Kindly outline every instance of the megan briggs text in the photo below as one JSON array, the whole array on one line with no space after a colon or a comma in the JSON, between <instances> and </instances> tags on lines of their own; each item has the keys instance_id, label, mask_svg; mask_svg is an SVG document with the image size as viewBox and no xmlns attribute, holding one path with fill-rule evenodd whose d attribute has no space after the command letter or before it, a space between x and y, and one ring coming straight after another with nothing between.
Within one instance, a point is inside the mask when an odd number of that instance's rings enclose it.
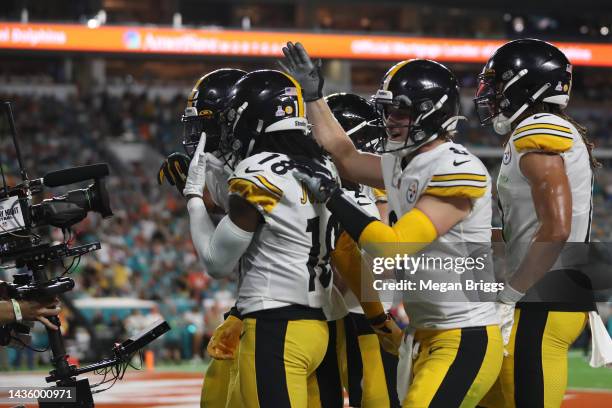
<instances>
[{"instance_id":1,"label":"megan briggs text","mask_svg":"<svg viewBox=\"0 0 612 408\"><path fill-rule=\"evenodd\" d=\"M444 293L452 291L474 291L490 293L494 293L503 290L504 283L491 282L468 280L461 282L435 282L431 279L427 280L404 280L373 280L373 288L378 291L432 291Z\"/></svg>"}]
</instances>

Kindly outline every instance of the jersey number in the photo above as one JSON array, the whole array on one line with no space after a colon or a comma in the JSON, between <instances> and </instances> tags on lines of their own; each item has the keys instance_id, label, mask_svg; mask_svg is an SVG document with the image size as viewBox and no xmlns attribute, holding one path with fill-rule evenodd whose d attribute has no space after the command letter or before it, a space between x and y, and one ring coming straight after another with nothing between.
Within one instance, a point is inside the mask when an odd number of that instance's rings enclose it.
<instances>
[{"instance_id":1,"label":"jersey number","mask_svg":"<svg viewBox=\"0 0 612 408\"><path fill-rule=\"evenodd\" d=\"M325 228L325 247L324 252L321 256L320 231L320 217L315 217L307 220L307 226L306 231L311 233L312 241L307 266L309 273L309 292L315 291L315 284L316 272L317 266L321 271L319 276L319 280L324 289L330 285L332 275L329 263L330 254L332 249L332 243L337 232L337 224L329 221Z\"/></svg>"}]
</instances>

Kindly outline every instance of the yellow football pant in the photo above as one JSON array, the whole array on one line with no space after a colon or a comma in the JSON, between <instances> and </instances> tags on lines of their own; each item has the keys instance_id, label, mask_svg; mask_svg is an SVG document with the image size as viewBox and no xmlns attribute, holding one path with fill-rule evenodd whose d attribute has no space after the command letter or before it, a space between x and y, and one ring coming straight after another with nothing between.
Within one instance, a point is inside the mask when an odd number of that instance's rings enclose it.
<instances>
[{"instance_id":1,"label":"yellow football pant","mask_svg":"<svg viewBox=\"0 0 612 408\"><path fill-rule=\"evenodd\" d=\"M373 408L395 408L400 406L397 394L397 357L381 349L378 337L371 328L364 315L351 312L348 316L336 322L337 337L336 339L338 359L342 382L349 395L349 403L350 407Z\"/></svg>"},{"instance_id":2,"label":"yellow football pant","mask_svg":"<svg viewBox=\"0 0 612 408\"><path fill-rule=\"evenodd\" d=\"M244 332L241 340L239 357L240 397L243 408L293 408L320 407L319 388L317 383L316 370L323 360L327 349L329 332L327 322L318 320L281 320L246 318L244 322Z\"/></svg>"},{"instance_id":3,"label":"yellow football pant","mask_svg":"<svg viewBox=\"0 0 612 408\"><path fill-rule=\"evenodd\" d=\"M501 369L503 354L503 344L499 327L495 324L491 326L444 330L417 330L414 339L420 343L418 355L413 365L413 378L408 393L401 405L406 408L436 408L475 407L495 382Z\"/></svg>"},{"instance_id":4,"label":"yellow football pant","mask_svg":"<svg viewBox=\"0 0 612 408\"><path fill-rule=\"evenodd\" d=\"M240 404L236 390L239 390L238 359L231 360L217 360L213 359L209 365L204 378L201 394L200 408L239 408Z\"/></svg>"},{"instance_id":5,"label":"yellow football pant","mask_svg":"<svg viewBox=\"0 0 612 408\"><path fill-rule=\"evenodd\" d=\"M509 353L504 359L500 375L495 385L480 405L484 407L497 408L557 408L561 405L567 384L567 357L569 346L577 339L588 321L588 312L566 312L529 309L515 309L515 319L509 343L506 348Z\"/></svg>"}]
</instances>

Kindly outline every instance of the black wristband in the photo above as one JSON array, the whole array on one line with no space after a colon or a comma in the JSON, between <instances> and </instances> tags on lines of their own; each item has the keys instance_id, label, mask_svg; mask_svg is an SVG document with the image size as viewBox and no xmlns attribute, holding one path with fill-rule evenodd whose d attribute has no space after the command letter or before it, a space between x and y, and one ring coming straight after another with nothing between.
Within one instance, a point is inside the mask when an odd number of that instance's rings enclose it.
<instances>
[{"instance_id":1,"label":"black wristband","mask_svg":"<svg viewBox=\"0 0 612 408\"><path fill-rule=\"evenodd\" d=\"M242 317L236 306L234 305L229 311L224 314L224 320L226 320L229 316L233 316L241 320L242 320Z\"/></svg>"},{"instance_id":2,"label":"black wristband","mask_svg":"<svg viewBox=\"0 0 612 408\"><path fill-rule=\"evenodd\" d=\"M344 194L340 188L333 192L326 205L327 207L334 215L346 232L358 243L359 238L364 229L371 223L378 220L365 212L355 203Z\"/></svg>"},{"instance_id":3,"label":"black wristband","mask_svg":"<svg viewBox=\"0 0 612 408\"><path fill-rule=\"evenodd\" d=\"M372 318L368 319L369 324L374 327L379 326L383 324L389 319L389 315L386 313L382 313Z\"/></svg>"}]
</instances>

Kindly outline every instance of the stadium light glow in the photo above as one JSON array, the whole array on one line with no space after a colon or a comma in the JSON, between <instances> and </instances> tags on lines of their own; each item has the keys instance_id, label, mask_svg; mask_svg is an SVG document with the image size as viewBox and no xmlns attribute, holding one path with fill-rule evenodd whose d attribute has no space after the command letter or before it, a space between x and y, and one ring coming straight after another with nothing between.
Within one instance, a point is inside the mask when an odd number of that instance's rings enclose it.
<instances>
[{"instance_id":1,"label":"stadium light glow","mask_svg":"<svg viewBox=\"0 0 612 408\"><path fill-rule=\"evenodd\" d=\"M426 58L446 62L481 63L486 61L495 50L506 41L502 40L415 37L363 34L340 34L305 32L288 32L225 30L216 28L186 29L101 25L99 19L91 19L87 26L75 24L38 24L0 23L0 49L40 51L167 55L213 56L264 57L280 58L282 46L288 41L301 41L314 57L329 59L380 60L393 61L414 58ZM612 43L601 43L555 42L575 65L612 67Z\"/></svg>"}]
</instances>

